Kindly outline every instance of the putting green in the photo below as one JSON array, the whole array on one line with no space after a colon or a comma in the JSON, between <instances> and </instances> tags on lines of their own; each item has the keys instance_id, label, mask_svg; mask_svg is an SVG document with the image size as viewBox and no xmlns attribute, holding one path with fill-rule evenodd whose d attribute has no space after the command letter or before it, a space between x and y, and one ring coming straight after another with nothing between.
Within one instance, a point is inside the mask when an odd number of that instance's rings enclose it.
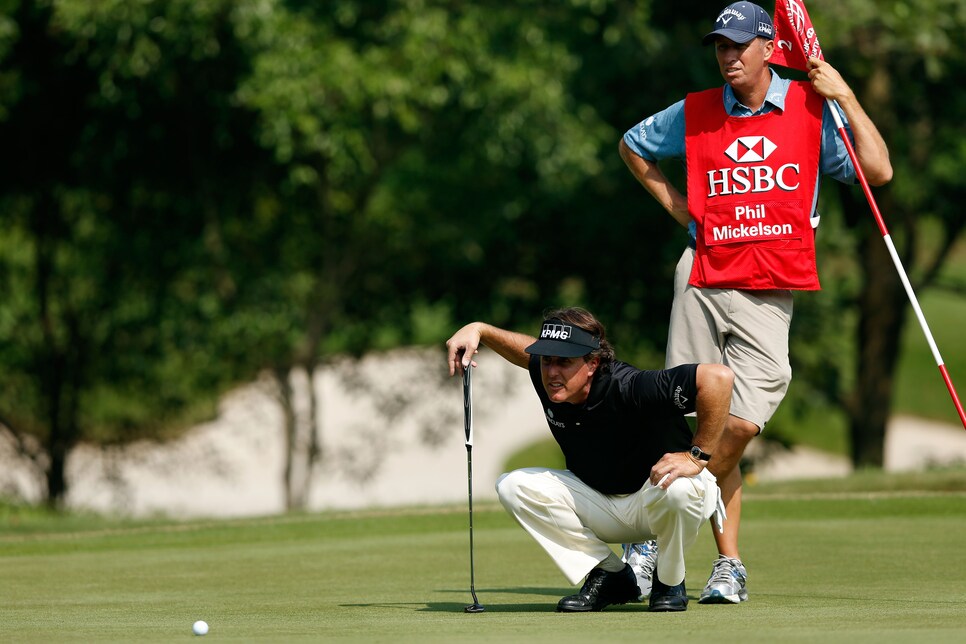
<instances>
[{"instance_id":1,"label":"putting green","mask_svg":"<svg viewBox=\"0 0 966 644\"><path fill-rule=\"evenodd\" d=\"M749 491L743 524L743 555L749 571L750 601L738 606L702 606L693 601L686 614L651 614L640 604L612 607L598 614L555 614L556 600L573 591L543 552L495 504L474 507L476 590L486 613L467 615L462 609L470 601L467 515L464 507L321 514L219 522L118 522L94 518L58 520L10 511L0 514L0 612L0 640L22 642L174 641L190 638L193 621L203 618L211 627L206 638L236 641L449 642L564 642L660 640L678 642L966 642L966 548L966 492L904 489L809 492L763 488ZM710 531L705 530L689 557L688 593L696 599L715 554Z\"/></svg>"}]
</instances>

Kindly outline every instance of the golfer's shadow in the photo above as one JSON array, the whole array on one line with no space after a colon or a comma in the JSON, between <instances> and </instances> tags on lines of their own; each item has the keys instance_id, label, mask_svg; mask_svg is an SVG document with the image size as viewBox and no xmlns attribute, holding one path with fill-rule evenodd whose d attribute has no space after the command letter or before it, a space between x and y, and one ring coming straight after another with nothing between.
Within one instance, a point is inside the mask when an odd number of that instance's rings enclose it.
<instances>
[{"instance_id":1,"label":"golfer's shadow","mask_svg":"<svg viewBox=\"0 0 966 644\"><path fill-rule=\"evenodd\" d=\"M550 587L517 587L508 588L497 588L477 589L477 595L486 612L500 612L504 613L521 612L554 612L556 607L556 600L548 602L502 603L487 602L486 596L495 594L506 595L538 595L558 598L567 594L565 589ZM465 589L445 589L438 592L466 595L466 602L429 602L419 611L426 612L464 612L465 607L472 604L472 596Z\"/></svg>"},{"instance_id":2,"label":"golfer's shadow","mask_svg":"<svg viewBox=\"0 0 966 644\"><path fill-rule=\"evenodd\" d=\"M564 596L575 593L572 588L520 587L500 588L477 589L477 595L485 612L500 613L513 613L556 612L557 601ZM435 592L459 594L467 596L464 601L450 602L426 602L425 604L413 602L401 602L397 603L385 602L341 604L342 607L373 608L378 607L400 609L410 609L416 612L463 613L466 606L472 605L472 598L466 589L446 589ZM498 603L487 601L487 595L498 595L512 594L548 596L550 600L543 602L507 603ZM611 605L606 608L607 612L624 611L648 611L647 600L642 603L631 602L623 605Z\"/></svg>"},{"instance_id":3,"label":"golfer's shadow","mask_svg":"<svg viewBox=\"0 0 966 644\"><path fill-rule=\"evenodd\" d=\"M574 593L573 588L521 587L499 588L477 589L477 595L485 612L501 613L540 612L556 612L556 605L560 598ZM428 602L424 608L417 609L417 612L464 612L465 607L472 604L472 598L465 589L449 589L438 592L454 593L466 595L467 602ZM553 599L548 601L535 603L530 602L522 603L496 603L487 601L487 594L497 594L502 595L511 594L547 596ZM624 610L647 610L646 601L643 605L636 603L608 606L607 611Z\"/></svg>"},{"instance_id":4,"label":"golfer's shadow","mask_svg":"<svg viewBox=\"0 0 966 644\"><path fill-rule=\"evenodd\" d=\"M516 587L512 588L493 588L477 591L485 596L481 603L484 608L484 612L499 612L503 613L522 612L554 612L556 608L556 600L552 601L535 603L515 603L511 604L503 603L499 604L486 602L485 597L487 593L538 595L544 595L558 598L567 594L566 589L552 588ZM466 595L466 601L450 602L428 602L424 603L406 602L393 603L384 602L341 604L342 607L371 608L379 607L388 608L409 608L419 612L463 613L465 607L472 604L472 598L466 589L445 589L436 592Z\"/></svg>"}]
</instances>

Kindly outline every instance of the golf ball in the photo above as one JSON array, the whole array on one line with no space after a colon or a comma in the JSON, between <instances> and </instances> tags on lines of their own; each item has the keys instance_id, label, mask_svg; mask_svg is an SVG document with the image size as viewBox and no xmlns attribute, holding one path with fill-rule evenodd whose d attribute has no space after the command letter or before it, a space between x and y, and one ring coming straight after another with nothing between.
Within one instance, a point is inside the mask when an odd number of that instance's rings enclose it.
<instances>
[{"instance_id":1,"label":"golf ball","mask_svg":"<svg viewBox=\"0 0 966 644\"><path fill-rule=\"evenodd\" d=\"M209 627L207 623L202 620L198 620L193 624L192 628L194 635L202 636L208 633Z\"/></svg>"}]
</instances>

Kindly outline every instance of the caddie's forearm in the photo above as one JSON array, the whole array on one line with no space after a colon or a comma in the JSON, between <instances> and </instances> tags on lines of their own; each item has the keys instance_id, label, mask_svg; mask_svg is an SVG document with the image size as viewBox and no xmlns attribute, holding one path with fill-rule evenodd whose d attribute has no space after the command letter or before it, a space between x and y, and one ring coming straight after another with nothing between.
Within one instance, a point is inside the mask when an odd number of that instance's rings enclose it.
<instances>
[{"instance_id":1,"label":"caddie's forearm","mask_svg":"<svg viewBox=\"0 0 966 644\"><path fill-rule=\"evenodd\" d=\"M879 186L886 184L892 179L893 170L887 145L879 131L860 104L852 93L849 97L840 100L839 104L845 113L855 142L854 148L863 172L870 185Z\"/></svg>"},{"instance_id":2,"label":"caddie's forearm","mask_svg":"<svg viewBox=\"0 0 966 644\"><path fill-rule=\"evenodd\" d=\"M657 163L644 159L632 151L626 144L622 138L619 144L619 154L634 177L673 218L684 227L687 227L691 219L687 206L687 199L671 183L659 168Z\"/></svg>"},{"instance_id":3,"label":"caddie's forearm","mask_svg":"<svg viewBox=\"0 0 966 644\"><path fill-rule=\"evenodd\" d=\"M524 350L537 340L531 336L502 329L485 323L480 323L480 331L481 343L497 353L509 362L525 369L529 367L529 354Z\"/></svg>"},{"instance_id":4,"label":"caddie's forearm","mask_svg":"<svg viewBox=\"0 0 966 644\"><path fill-rule=\"evenodd\" d=\"M707 453L714 454L730 412L731 401L734 379L734 374L730 368L719 364L702 364L698 366L696 377L697 385L696 407L697 419L697 426L693 442Z\"/></svg>"}]
</instances>

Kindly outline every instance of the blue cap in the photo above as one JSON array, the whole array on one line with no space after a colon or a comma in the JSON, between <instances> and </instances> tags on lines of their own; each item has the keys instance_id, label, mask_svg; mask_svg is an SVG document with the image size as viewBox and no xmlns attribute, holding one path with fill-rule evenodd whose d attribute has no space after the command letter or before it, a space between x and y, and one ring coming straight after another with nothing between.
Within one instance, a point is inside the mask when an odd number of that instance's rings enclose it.
<instances>
[{"instance_id":1,"label":"blue cap","mask_svg":"<svg viewBox=\"0 0 966 644\"><path fill-rule=\"evenodd\" d=\"M723 9L716 19L714 31L703 37L702 44L707 45L712 43L719 35L740 44L746 43L757 37L763 37L770 40L774 38L774 27L770 14L756 4L749 2L735 2Z\"/></svg>"}]
</instances>

